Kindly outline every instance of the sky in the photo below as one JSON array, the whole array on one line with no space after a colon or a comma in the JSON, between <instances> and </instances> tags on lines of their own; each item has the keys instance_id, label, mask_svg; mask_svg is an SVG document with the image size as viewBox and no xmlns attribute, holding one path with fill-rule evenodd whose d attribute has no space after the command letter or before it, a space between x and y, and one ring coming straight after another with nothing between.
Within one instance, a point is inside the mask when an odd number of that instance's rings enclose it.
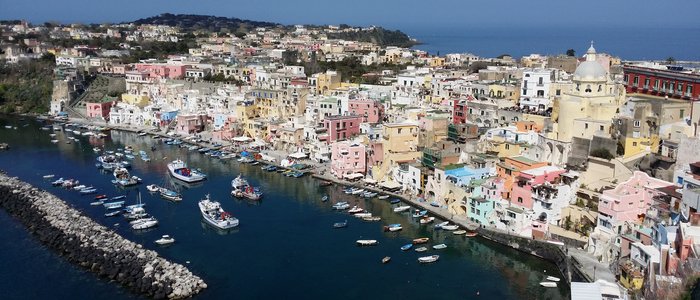
<instances>
[{"instance_id":1,"label":"sky","mask_svg":"<svg viewBox=\"0 0 700 300\"><path fill-rule=\"evenodd\" d=\"M700 1L694 0L527 0L401 0L353 0L349 1L319 0L151 0L0 0L0 19L25 19L32 22L58 21L64 23L82 22L87 23L124 22L168 12L213 15L287 24L347 24L359 26L376 25L394 29L443 28L532 26L530 27L567 26L579 27L583 25L601 27L678 28L700 28L700 19L696 16L700 8Z\"/></svg>"}]
</instances>

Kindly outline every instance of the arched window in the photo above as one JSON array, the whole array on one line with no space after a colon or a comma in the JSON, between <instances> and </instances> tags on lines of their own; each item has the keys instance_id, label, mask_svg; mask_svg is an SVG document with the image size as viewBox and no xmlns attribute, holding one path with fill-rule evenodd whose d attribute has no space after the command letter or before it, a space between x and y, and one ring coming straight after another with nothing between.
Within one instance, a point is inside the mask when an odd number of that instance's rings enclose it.
<instances>
[{"instance_id":1,"label":"arched window","mask_svg":"<svg viewBox=\"0 0 700 300\"><path fill-rule=\"evenodd\" d=\"M576 91L580 91L580 85L578 82L576 85Z\"/></svg>"},{"instance_id":2,"label":"arched window","mask_svg":"<svg viewBox=\"0 0 700 300\"><path fill-rule=\"evenodd\" d=\"M585 92L588 93L590 93L592 91L591 86L592 85L587 85Z\"/></svg>"}]
</instances>

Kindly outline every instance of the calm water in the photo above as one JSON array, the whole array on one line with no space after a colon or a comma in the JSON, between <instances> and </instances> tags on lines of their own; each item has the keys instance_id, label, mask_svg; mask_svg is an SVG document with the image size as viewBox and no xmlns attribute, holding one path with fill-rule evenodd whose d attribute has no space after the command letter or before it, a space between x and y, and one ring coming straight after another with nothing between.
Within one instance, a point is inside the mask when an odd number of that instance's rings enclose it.
<instances>
[{"instance_id":1,"label":"calm water","mask_svg":"<svg viewBox=\"0 0 700 300\"><path fill-rule=\"evenodd\" d=\"M418 224L407 214L395 214L387 200L364 200L343 194L338 187L323 189L311 177L296 179L261 171L258 166L240 165L234 161L226 163L129 133L114 132L104 141L80 136L80 143L66 144L66 133L58 133L59 144L50 144L49 132L39 130L40 124L32 120L0 119L0 125L12 124L18 126L17 130L0 128L0 142L10 142L11 151L0 152L0 169L54 193L99 222L112 228L125 237L157 251L164 257L185 264L208 283L209 287L198 299L213 299L228 296L243 299L269 299L274 298L309 299L408 298L457 299L472 298L478 290L481 299L568 299L569 288L545 289L537 285L548 274L558 274L554 265L480 238L457 237ZM0 209L0 288L4 299L61 298L129 299L139 297L67 263L36 242L17 221ZM79 179L83 184L97 186L98 192L113 196L126 193L130 202L136 200L136 190L119 191L110 182L112 175L96 170L92 146L103 146L110 149L131 145L138 149L148 149L152 143L158 145L150 163L134 160L132 173L143 178L146 183L175 186L183 193L185 200L179 203L168 202L143 190L142 197L148 211L159 219L160 227L144 232L132 232L122 218L104 218L102 207L90 206L93 196L81 196L75 192L53 187L40 176L48 174ZM202 224L196 202L208 193L241 220L241 226L230 232L220 232ZM179 157L206 171L211 179L198 186L184 187L173 183L166 173L166 162ZM261 204L236 200L229 196L231 178L242 172L252 184L261 186L266 194ZM419 254L413 251L402 252L399 247L423 235L449 246L444 250L431 250L420 255L441 254L440 262L421 266L416 260ZM330 208L335 201L351 201L382 217L382 222L366 223ZM170 247L158 247L152 242L164 234L171 234L178 241ZM355 239L379 239L380 246L361 248L355 246ZM383 233L382 226L389 223L403 223L404 231L397 233ZM332 230L332 223L348 219L349 228ZM392 256L392 261L385 266L380 263L381 257ZM322 204L320 197L329 193L331 201Z\"/></svg>"},{"instance_id":2,"label":"calm water","mask_svg":"<svg viewBox=\"0 0 700 300\"><path fill-rule=\"evenodd\" d=\"M470 52L480 56L493 57L503 54L509 54L517 58L534 53L555 55L565 53L567 49L575 49L577 56L583 55L587 49L591 40L595 41L595 46L598 51L611 54L627 60L664 60L670 56L678 60L691 60L700 61L700 28L610 28L594 27L584 28L568 28L559 26L541 27L516 26L505 28L454 27L444 28L412 28L408 26L402 28L406 33L424 43L415 47L436 54L459 53Z\"/></svg>"}]
</instances>

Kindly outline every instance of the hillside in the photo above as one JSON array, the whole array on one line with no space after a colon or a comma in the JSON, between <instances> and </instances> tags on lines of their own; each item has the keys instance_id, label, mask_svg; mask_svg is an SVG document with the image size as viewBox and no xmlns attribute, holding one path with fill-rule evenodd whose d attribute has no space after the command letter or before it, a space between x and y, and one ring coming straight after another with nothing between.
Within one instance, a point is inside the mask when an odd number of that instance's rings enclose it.
<instances>
[{"instance_id":1,"label":"hillside","mask_svg":"<svg viewBox=\"0 0 700 300\"><path fill-rule=\"evenodd\" d=\"M261 27L270 28L282 25L270 22L263 22L224 17L189 14L175 14L165 13L160 15L136 20L132 22L139 25L145 24L164 25L178 27L185 31L206 30L212 32L219 32L225 28L232 32L241 31L246 32L256 27Z\"/></svg>"},{"instance_id":2,"label":"hillside","mask_svg":"<svg viewBox=\"0 0 700 300\"><path fill-rule=\"evenodd\" d=\"M46 112L48 110L52 92L54 59L52 55L48 55L43 58L38 60L25 61L15 64L0 63L0 112L7 113Z\"/></svg>"},{"instance_id":3,"label":"hillside","mask_svg":"<svg viewBox=\"0 0 700 300\"><path fill-rule=\"evenodd\" d=\"M383 46L388 46L409 47L413 46L417 43L406 34L398 30L388 30L381 27L378 27L368 31L346 32L329 33L328 37L332 39L340 39L364 42L371 42Z\"/></svg>"}]
</instances>

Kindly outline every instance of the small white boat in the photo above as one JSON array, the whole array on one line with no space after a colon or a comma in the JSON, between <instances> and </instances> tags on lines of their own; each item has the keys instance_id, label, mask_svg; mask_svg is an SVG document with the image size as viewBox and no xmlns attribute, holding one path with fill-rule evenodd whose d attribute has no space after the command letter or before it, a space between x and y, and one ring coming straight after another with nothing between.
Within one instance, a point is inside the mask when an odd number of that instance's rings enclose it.
<instances>
[{"instance_id":1,"label":"small white boat","mask_svg":"<svg viewBox=\"0 0 700 300\"><path fill-rule=\"evenodd\" d=\"M164 245L171 244L175 242L175 239L171 237L168 235L164 235L159 239L154 242L159 245Z\"/></svg>"},{"instance_id":2,"label":"small white boat","mask_svg":"<svg viewBox=\"0 0 700 300\"><path fill-rule=\"evenodd\" d=\"M373 246L378 244L379 242L376 240L357 240L356 242L358 246Z\"/></svg>"},{"instance_id":3,"label":"small white boat","mask_svg":"<svg viewBox=\"0 0 700 300\"><path fill-rule=\"evenodd\" d=\"M365 222L366 221L372 222L381 221L381 217L375 216L371 216L369 217L364 217L362 218Z\"/></svg>"},{"instance_id":4,"label":"small white boat","mask_svg":"<svg viewBox=\"0 0 700 300\"><path fill-rule=\"evenodd\" d=\"M452 231L456 230L460 227L457 225L445 225L447 226L442 226L442 228L443 230Z\"/></svg>"},{"instance_id":5,"label":"small white boat","mask_svg":"<svg viewBox=\"0 0 700 300\"><path fill-rule=\"evenodd\" d=\"M149 192L158 192L160 188L156 185L154 184L150 184L152 185L147 185L146 187Z\"/></svg>"},{"instance_id":6,"label":"small white boat","mask_svg":"<svg viewBox=\"0 0 700 300\"><path fill-rule=\"evenodd\" d=\"M446 221L435 225L436 230L437 229L441 229L444 226L448 226L449 224L450 223Z\"/></svg>"},{"instance_id":7,"label":"small white boat","mask_svg":"<svg viewBox=\"0 0 700 300\"><path fill-rule=\"evenodd\" d=\"M56 175L52 174L48 174L50 175L44 175L43 178L45 179L49 179L54 177Z\"/></svg>"},{"instance_id":8,"label":"small white boat","mask_svg":"<svg viewBox=\"0 0 700 300\"><path fill-rule=\"evenodd\" d=\"M560 278L552 276L548 276L547 275L546 280L555 282L559 282L560 280Z\"/></svg>"},{"instance_id":9,"label":"small white boat","mask_svg":"<svg viewBox=\"0 0 700 300\"><path fill-rule=\"evenodd\" d=\"M556 282L546 281L544 282L540 282L540 284L541 286L550 288L557 287L557 283Z\"/></svg>"},{"instance_id":10,"label":"small white boat","mask_svg":"<svg viewBox=\"0 0 700 300\"><path fill-rule=\"evenodd\" d=\"M138 223L132 225L132 229L137 230L141 230L150 228L154 227L158 225L158 222L155 218L151 218L151 219Z\"/></svg>"},{"instance_id":11,"label":"small white boat","mask_svg":"<svg viewBox=\"0 0 700 300\"><path fill-rule=\"evenodd\" d=\"M414 250L417 252L424 252L428 250L428 248L426 247L419 247Z\"/></svg>"},{"instance_id":12,"label":"small white boat","mask_svg":"<svg viewBox=\"0 0 700 300\"><path fill-rule=\"evenodd\" d=\"M419 220L420 224L427 224L433 222L435 219L435 217L426 217Z\"/></svg>"},{"instance_id":13,"label":"small white boat","mask_svg":"<svg viewBox=\"0 0 700 300\"><path fill-rule=\"evenodd\" d=\"M366 212L362 213L358 213L354 214L354 217L359 218L367 218L372 217L372 213Z\"/></svg>"},{"instance_id":14,"label":"small white boat","mask_svg":"<svg viewBox=\"0 0 700 300\"><path fill-rule=\"evenodd\" d=\"M394 208L393 211L396 212L401 212L409 210L412 207L408 206L401 206Z\"/></svg>"},{"instance_id":15,"label":"small white boat","mask_svg":"<svg viewBox=\"0 0 700 300\"><path fill-rule=\"evenodd\" d=\"M443 243L444 244L433 245L432 248L438 250L444 249L447 248L447 245Z\"/></svg>"},{"instance_id":16,"label":"small white boat","mask_svg":"<svg viewBox=\"0 0 700 300\"><path fill-rule=\"evenodd\" d=\"M384 195L376 197L381 200L387 199L391 196L387 195Z\"/></svg>"},{"instance_id":17,"label":"small white boat","mask_svg":"<svg viewBox=\"0 0 700 300\"><path fill-rule=\"evenodd\" d=\"M350 194L355 195L360 194L365 192L365 190L363 189L355 189L357 190L353 190Z\"/></svg>"},{"instance_id":18,"label":"small white boat","mask_svg":"<svg viewBox=\"0 0 700 300\"><path fill-rule=\"evenodd\" d=\"M419 257L418 260L421 263L430 263L435 262L439 259L439 255L430 255L432 256Z\"/></svg>"},{"instance_id":19,"label":"small white boat","mask_svg":"<svg viewBox=\"0 0 700 300\"><path fill-rule=\"evenodd\" d=\"M53 144L60 142L56 139L52 139L51 142L51 143L55 143Z\"/></svg>"},{"instance_id":20,"label":"small white boat","mask_svg":"<svg viewBox=\"0 0 700 300\"><path fill-rule=\"evenodd\" d=\"M348 210L348 213L352 214L359 213L363 212L364 210L361 208L357 206L356 206L352 207L352 208Z\"/></svg>"},{"instance_id":21,"label":"small white boat","mask_svg":"<svg viewBox=\"0 0 700 300\"><path fill-rule=\"evenodd\" d=\"M454 231L453 234L456 235L462 235L467 233L467 231L465 230L456 230L458 231Z\"/></svg>"}]
</instances>

